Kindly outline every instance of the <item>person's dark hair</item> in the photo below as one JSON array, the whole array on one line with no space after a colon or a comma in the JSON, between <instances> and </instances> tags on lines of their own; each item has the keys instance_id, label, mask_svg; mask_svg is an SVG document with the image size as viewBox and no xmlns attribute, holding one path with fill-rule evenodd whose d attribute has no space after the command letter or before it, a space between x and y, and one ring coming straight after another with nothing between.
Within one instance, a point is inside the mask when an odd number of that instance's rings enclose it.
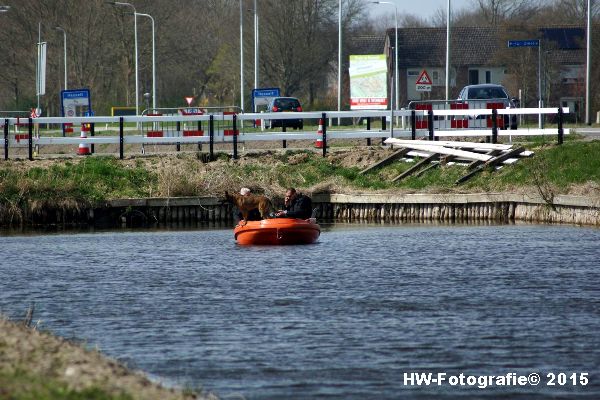
<instances>
[{"instance_id":1,"label":"person's dark hair","mask_svg":"<svg viewBox=\"0 0 600 400\"><path fill-rule=\"evenodd\" d=\"M296 193L296 189L292 187L290 187L285 190L288 191L292 193L292 194L295 193Z\"/></svg>"}]
</instances>

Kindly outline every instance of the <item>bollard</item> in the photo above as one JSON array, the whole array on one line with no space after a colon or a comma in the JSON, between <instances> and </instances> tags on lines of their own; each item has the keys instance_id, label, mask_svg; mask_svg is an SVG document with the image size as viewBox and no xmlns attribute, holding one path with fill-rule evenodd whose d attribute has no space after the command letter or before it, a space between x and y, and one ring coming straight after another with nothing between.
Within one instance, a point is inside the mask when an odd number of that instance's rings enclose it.
<instances>
[{"instance_id":1,"label":"bollard","mask_svg":"<svg viewBox=\"0 0 600 400\"><path fill-rule=\"evenodd\" d=\"M319 123L317 133L317 138L315 142L315 148L322 148L323 146L323 120L321 119L319 119Z\"/></svg>"},{"instance_id":2,"label":"bollard","mask_svg":"<svg viewBox=\"0 0 600 400\"><path fill-rule=\"evenodd\" d=\"M88 144L86 143L80 143L78 149L78 155L90 155L90 149ZM87 138L87 133L90 129L89 124L83 123L81 125L80 138L84 139Z\"/></svg>"}]
</instances>

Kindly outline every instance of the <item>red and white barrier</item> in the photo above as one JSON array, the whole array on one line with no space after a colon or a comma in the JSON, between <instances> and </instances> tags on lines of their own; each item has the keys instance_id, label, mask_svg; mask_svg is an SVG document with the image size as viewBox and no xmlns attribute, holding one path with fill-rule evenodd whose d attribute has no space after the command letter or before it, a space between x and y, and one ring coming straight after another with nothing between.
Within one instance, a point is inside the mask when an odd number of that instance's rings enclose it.
<instances>
[{"instance_id":1,"label":"red and white barrier","mask_svg":"<svg viewBox=\"0 0 600 400\"><path fill-rule=\"evenodd\" d=\"M78 149L78 155L89 155L91 154L90 147L88 143L80 143ZM90 124L84 124L86 123L82 124L81 125L81 129L80 138L87 138L87 134L90 130Z\"/></svg>"},{"instance_id":2,"label":"red and white barrier","mask_svg":"<svg viewBox=\"0 0 600 400\"><path fill-rule=\"evenodd\" d=\"M319 123L317 133L317 138L315 142L315 148L323 148L323 119L319 119Z\"/></svg>"},{"instance_id":3,"label":"red and white barrier","mask_svg":"<svg viewBox=\"0 0 600 400\"><path fill-rule=\"evenodd\" d=\"M464 115L457 115L457 116L434 118L433 125L434 130L463 129L489 129L493 127L492 115L488 115L476 117ZM496 101L483 101L456 102L440 103L419 103L415 104L415 110L425 111L436 110L461 110L484 109L502 109L506 108L504 103ZM416 129L429 129L428 115L416 116ZM498 129L507 129L504 116L498 114L497 121L496 120Z\"/></svg>"}]
</instances>

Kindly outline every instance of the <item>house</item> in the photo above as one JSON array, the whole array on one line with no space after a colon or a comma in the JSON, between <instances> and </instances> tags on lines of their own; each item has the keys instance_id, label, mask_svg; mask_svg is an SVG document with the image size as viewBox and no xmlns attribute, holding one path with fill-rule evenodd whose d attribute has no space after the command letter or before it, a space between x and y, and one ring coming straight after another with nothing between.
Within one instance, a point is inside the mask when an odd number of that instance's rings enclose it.
<instances>
[{"instance_id":1,"label":"house","mask_svg":"<svg viewBox=\"0 0 600 400\"><path fill-rule=\"evenodd\" d=\"M450 60L449 99L456 98L461 88L468 84L489 83L503 84L513 96L526 93L523 104L536 105L538 96L538 68L542 67L542 96L548 104L558 105L559 101L570 107L581 103L584 96L585 55L584 28L567 26L542 28L529 31L498 27L452 27L450 38ZM406 107L411 100L445 99L446 69L446 28L398 28L399 103L401 107ZM386 30L384 49L388 62L388 93L394 93L393 85L395 28ZM541 39L542 49L508 49L507 40ZM417 92L416 80L425 69L432 81L432 92ZM522 57L523 51L527 51L527 57ZM538 63L538 54L543 58Z\"/></svg>"}]
</instances>

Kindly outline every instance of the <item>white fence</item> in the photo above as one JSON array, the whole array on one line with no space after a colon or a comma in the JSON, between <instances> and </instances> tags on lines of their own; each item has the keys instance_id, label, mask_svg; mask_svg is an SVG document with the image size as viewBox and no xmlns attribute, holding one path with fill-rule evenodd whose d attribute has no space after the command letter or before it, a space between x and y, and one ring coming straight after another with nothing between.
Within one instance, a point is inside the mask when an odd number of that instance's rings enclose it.
<instances>
[{"instance_id":1,"label":"white fence","mask_svg":"<svg viewBox=\"0 0 600 400\"><path fill-rule=\"evenodd\" d=\"M328 139L362 139L400 137L413 138L425 135L431 140L441 137L462 137L485 136L495 142L498 136L557 135L560 144L563 134L569 134L569 129L562 128L562 116L569 112L568 108L513 108L509 109L452 109L384 111L340 111L257 113L234 114L228 113L196 115L97 117L70 117L8 118L0 119L0 127L4 133L4 139L0 144L4 149L4 158L8 159L10 148L28 146L29 158L33 159L32 146L71 145L118 144L121 159L124 154L124 145L131 144L149 145L154 144L209 144L212 159L213 143L231 143L233 147L233 156L237 158L237 146L238 142L300 140L323 140L322 152L326 155ZM541 114L558 114L558 126L554 128L521 128L514 130L502 130L493 122L491 127L452 128L452 121L487 118L496 121L503 115L536 115ZM251 123L272 119L281 120L298 119L318 121L323 120L322 131L305 131L271 132L245 128ZM74 127L84 127L85 135L77 132L75 137L43 136L44 131L33 129L38 123L59 126L72 123ZM328 128L326 121L340 119L368 120L366 126L370 127L370 121L381 119L383 129L363 129L342 127ZM94 136L95 128L110 125L119 133L115 136ZM439 122L425 125L414 123L417 119ZM125 128L126 124L135 124L138 128ZM396 120L397 124L386 122Z\"/></svg>"}]
</instances>

